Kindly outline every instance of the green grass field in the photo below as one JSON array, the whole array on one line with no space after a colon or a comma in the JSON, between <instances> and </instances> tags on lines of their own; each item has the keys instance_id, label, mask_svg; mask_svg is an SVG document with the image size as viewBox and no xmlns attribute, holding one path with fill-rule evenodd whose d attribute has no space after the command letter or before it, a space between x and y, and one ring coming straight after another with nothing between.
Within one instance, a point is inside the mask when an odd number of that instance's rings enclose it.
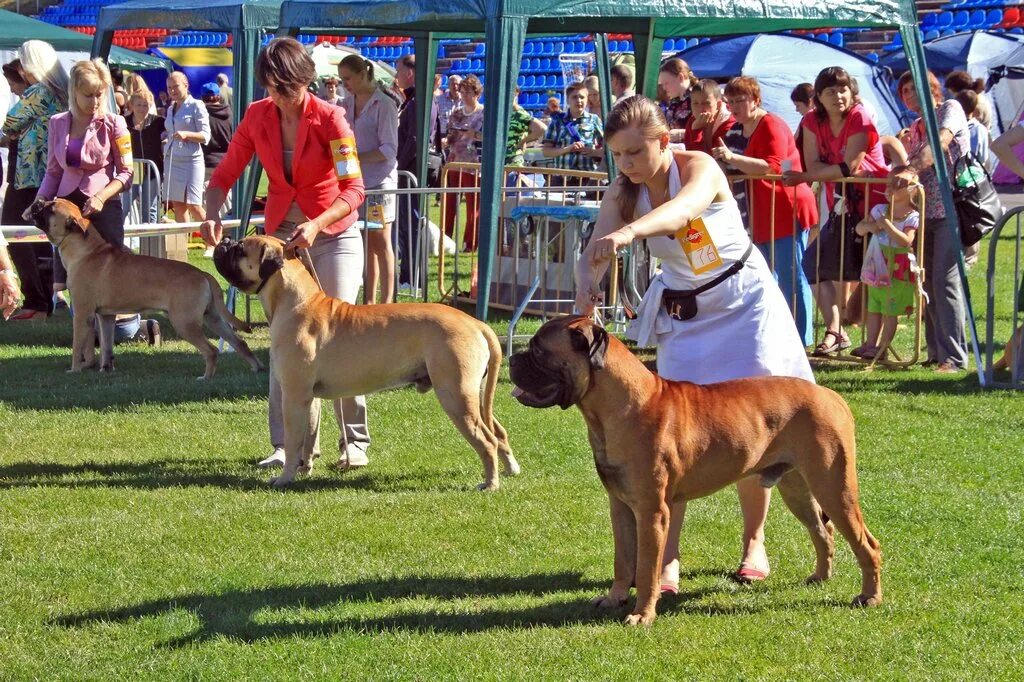
<instances>
[{"instance_id":1,"label":"green grass field","mask_svg":"<svg viewBox=\"0 0 1024 682\"><path fill-rule=\"evenodd\" d=\"M371 397L371 467L352 474L332 471L335 424L325 420L325 453L311 476L284 493L270 489L254 463L267 453L266 376L251 375L238 356L223 355L215 380L197 383L202 358L165 326L164 347L120 346L116 374L67 374L71 322L65 317L38 324L0 326L0 679L413 679L424 680L843 679L1021 679L1024 659L1023 413L1020 393L980 391L975 376L938 376L925 369L865 372L849 365L819 366L819 381L846 396L858 420L860 481L865 519L883 546L885 605L871 611L846 606L859 589L859 572L847 545L838 541L835 579L820 587L802 585L814 565L810 541L776 496L766 529L773 572L766 584L744 588L726 578L739 560L740 514L732 488L691 504L683 539L682 593L659 603L659 618L649 630L622 627L624 612L598 613L588 604L612 579L612 542L605 495L594 469L581 416L574 410L528 410L513 401L504 375L495 411L507 428L524 473L490 495L473 491L481 476L479 460L447 421L433 396L400 389ZM972 272L975 299L982 314L984 274ZM261 327L249 340L264 358L269 340ZM998 316L1001 340L1009 331L1009 302ZM1011 276L1000 273L1004 295Z\"/></svg>"}]
</instances>

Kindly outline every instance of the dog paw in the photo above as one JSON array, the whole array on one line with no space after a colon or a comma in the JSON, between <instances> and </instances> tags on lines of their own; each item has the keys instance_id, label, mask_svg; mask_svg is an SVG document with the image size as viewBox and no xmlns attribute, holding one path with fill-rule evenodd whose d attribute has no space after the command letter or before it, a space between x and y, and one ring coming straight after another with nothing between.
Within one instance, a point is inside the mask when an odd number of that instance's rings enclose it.
<instances>
[{"instance_id":1,"label":"dog paw","mask_svg":"<svg viewBox=\"0 0 1024 682\"><path fill-rule=\"evenodd\" d=\"M499 481L494 481L492 482L483 482L477 485L476 488L478 491L487 492L497 491L500 487Z\"/></svg>"},{"instance_id":2,"label":"dog paw","mask_svg":"<svg viewBox=\"0 0 1024 682\"><path fill-rule=\"evenodd\" d=\"M510 454L504 463L504 473L509 476L516 476L521 473L521 469L516 459Z\"/></svg>"},{"instance_id":3,"label":"dog paw","mask_svg":"<svg viewBox=\"0 0 1024 682\"><path fill-rule=\"evenodd\" d=\"M851 605L853 607L859 607L863 608L879 606L882 603L882 599L881 595L870 595L860 594L852 600Z\"/></svg>"},{"instance_id":4,"label":"dog paw","mask_svg":"<svg viewBox=\"0 0 1024 682\"><path fill-rule=\"evenodd\" d=\"M271 486L276 489L282 489L286 487L292 483L294 477L284 476L273 477L270 482Z\"/></svg>"},{"instance_id":5,"label":"dog paw","mask_svg":"<svg viewBox=\"0 0 1024 682\"><path fill-rule=\"evenodd\" d=\"M632 613L625 618L624 624L628 626L635 626L639 625L646 626L650 626L655 619L655 614Z\"/></svg>"},{"instance_id":6,"label":"dog paw","mask_svg":"<svg viewBox=\"0 0 1024 682\"><path fill-rule=\"evenodd\" d=\"M598 609L614 609L619 608L625 605L627 601L627 597L621 597L610 594L600 595L591 600L591 605Z\"/></svg>"}]
</instances>

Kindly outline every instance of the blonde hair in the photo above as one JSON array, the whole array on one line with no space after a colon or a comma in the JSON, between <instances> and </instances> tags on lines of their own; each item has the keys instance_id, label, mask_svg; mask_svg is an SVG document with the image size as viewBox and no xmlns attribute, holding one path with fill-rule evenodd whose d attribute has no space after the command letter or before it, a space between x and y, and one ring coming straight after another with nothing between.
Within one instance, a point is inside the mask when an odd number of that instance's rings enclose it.
<instances>
[{"instance_id":1,"label":"blonde hair","mask_svg":"<svg viewBox=\"0 0 1024 682\"><path fill-rule=\"evenodd\" d=\"M93 60L85 60L77 62L71 69L70 81L68 91L69 107L73 115L78 116L84 115L78 108L76 94L89 90L101 89L105 94L112 86L112 81L110 73L102 59L98 58ZM107 98L101 96L98 113L102 115L107 112Z\"/></svg>"},{"instance_id":2,"label":"blonde hair","mask_svg":"<svg viewBox=\"0 0 1024 682\"><path fill-rule=\"evenodd\" d=\"M670 129L661 108L653 101L642 95L634 95L623 100L616 105L608 116L604 128L604 137L607 142L618 132L631 127L637 127L646 140L657 140L669 135ZM620 216L627 223L633 220L639 193L639 185L633 183L624 175L620 175L616 181L618 185L618 200Z\"/></svg>"},{"instance_id":3,"label":"blonde hair","mask_svg":"<svg viewBox=\"0 0 1024 682\"><path fill-rule=\"evenodd\" d=\"M133 100L140 99L146 103L149 114L155 114L156 112L155 100L152 92L148 89L138 90L129 95L127 103L130 106Z\"/></svg>"},{"instance_id":4,"label":"blonde hair","mask_svg":"<svg viewBox=\"0 0 1024 682\"><path fill-rule=\"evenodd\" d=\"M36 81L44 85L64 108L68 106L68 76L60 62L56 52L49 43L39 40L30 40L23 43L18 50L18 56L22 65L22 70Z\"/></svg>"}]
</instances>

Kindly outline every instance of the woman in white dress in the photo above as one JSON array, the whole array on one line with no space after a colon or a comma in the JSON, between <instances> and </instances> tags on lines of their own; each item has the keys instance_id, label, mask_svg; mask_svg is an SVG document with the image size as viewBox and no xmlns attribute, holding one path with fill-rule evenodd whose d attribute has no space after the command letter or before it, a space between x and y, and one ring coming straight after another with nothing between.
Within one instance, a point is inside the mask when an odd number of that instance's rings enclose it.
<instances>
[{"instance_id":1,"label":"woman in white dress","mask_svg":"<svg viewBox=\"0 0 1024 682\"><path fill-rule=\"evenodd\" d=\"M196 222L205 220L203 192L205 173L205 167L202 146L209 143L211 134L209 115L203 102L195 99L189 94L187 77L179 71L168 76L167 85L171 103L168 107L165 123L167 134L164 162L165 197L170 204L177 222L186 222L188 212Z\"/></svg>"},{"instance_id":2,"label":"woman in white dress","mask_svg":"<svg viewBox=\"0 0 1024 682\"><path fill-rule=\"evenodd\" d=\"M657 346L657 371L663 378L705 384L752 376L779 375L814 380L804 348L784 298L763 256L751 243L725 175L711 157L699 152L669 150L669 127L658 105L643 96L632 96L616 105L605 123L605 138L621 175L605 193L593 237L577 267L577 309L588 315L602 300L601 281L616 253L638 239L646 239L651 255L660 259L661 269L643 298L629 335L642 346ZM765 579L770 569L764 546L764 524L771 494L753 476L737 483L744 520L742 560L734 576L743 583ZM674 593L678 588L679 537L686 503L674 505L663 561L662 590Z\"/></svg>"}]
</instances>

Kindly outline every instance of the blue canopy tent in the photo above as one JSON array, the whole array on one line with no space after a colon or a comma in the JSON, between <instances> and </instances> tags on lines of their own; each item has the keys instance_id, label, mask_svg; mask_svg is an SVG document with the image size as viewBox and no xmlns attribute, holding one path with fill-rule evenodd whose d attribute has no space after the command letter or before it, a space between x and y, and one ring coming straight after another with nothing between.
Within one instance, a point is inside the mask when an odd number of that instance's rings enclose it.
<instances>
[{"instance_id":1,"label":"blue canopy tent","mask_svg":"<svg viewBox=\"0 0 1024 682\"><path fill-rule=\"evenodd\" d=\"M1015 65L1024 63L1024 37L1006 33L994 33L986 31L972 31L936 38L923 44L924 53L928 68L938 75L943 75L956 70L965 70L976 78L988 79L988 70L997 66L1009 64ZM908 60L905 50L901 49L886 56L880 60L880 64L890 68L898 74L908 69Z\"/></svg>"},{"instance_id":2,"label":"blue canopy tent","mask_svg":"<svg viewBox=\"0 0 1024 682\"><path fill-rule=\"evenodd\" d=\"M793 107L789 96L795 86L802 82L813 82L820 71L828 66L841 66L858 80L861 100L876 114L878 128L882 134L894 134L901 129L900 108L893 93L891 72L852 52L822 41L798 35L776 34L756 34L712 40L683 50L676 55L685 60L697 77L722 81L735 76L753 76L759 81L764 109L781 117L794 129L799 125L800 117Z\"/></svg>"},{"instance_id":3,"label":"blue canopy tent","mask_svg":"<svg viewBox=\"0 0 1024 682\"><path fill-rule=\"evenodd\" d=\"M233 38L233 115L236 126L249 104L253 101L255 92L254 67L263 36L277 27L281 0L209 0L199 3L188 0L164 0L165 4L156 5L150 0L130 0L126 2L101 7L92 49L93 56L105 56L110 52L114 31L123 29L150 28L191 29L230 32ZM256 187L256 162L240 180L236 193L243 225L247 224Z\"/></svg>"}]
</instances>

